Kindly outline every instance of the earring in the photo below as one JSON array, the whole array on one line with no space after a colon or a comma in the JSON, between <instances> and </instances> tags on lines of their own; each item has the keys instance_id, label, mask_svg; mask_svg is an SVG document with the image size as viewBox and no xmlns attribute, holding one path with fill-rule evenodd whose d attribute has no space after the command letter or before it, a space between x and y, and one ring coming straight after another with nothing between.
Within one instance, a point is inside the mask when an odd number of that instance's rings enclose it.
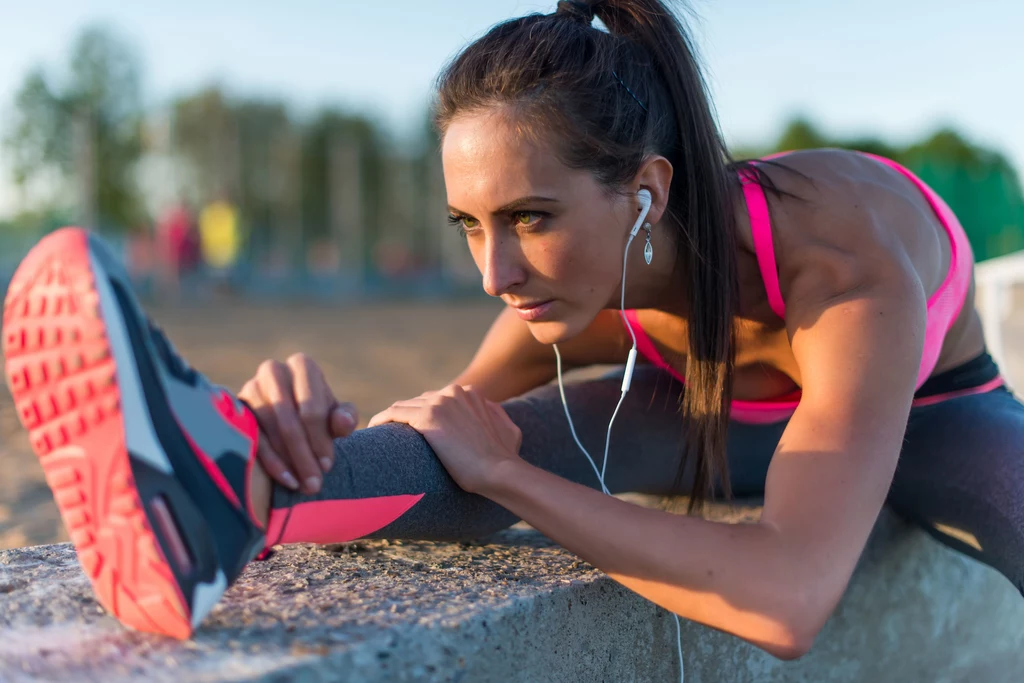
<instances>
[{"instance_id":1,"label":"earring","mask_svg":"<svg viewBox=\"0 0 1024 683\"><path fill-rule=\"evenodd\" d=\"M650 223L645 223L643 227L646 232L646 243L644 249L644 257L647 264L651 264L653 256L653 248L651 242L651 231L652 227Z\"/></svg>"}]
</instances>

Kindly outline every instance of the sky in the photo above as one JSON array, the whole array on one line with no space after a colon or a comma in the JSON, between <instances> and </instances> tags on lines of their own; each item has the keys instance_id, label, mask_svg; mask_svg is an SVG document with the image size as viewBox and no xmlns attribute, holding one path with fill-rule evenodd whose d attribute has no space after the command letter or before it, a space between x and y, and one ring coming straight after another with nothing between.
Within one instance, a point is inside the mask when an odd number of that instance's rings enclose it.
<instances>
[{"instance_id":1,"label":"sky","mask_svg":"<svg viewBox=\"0 0 1024 683\"><path fill-rule=\"evenodd\" d=\"M722 129L729 144L757 144L771 141L794 114L804 114L830 135L875 134L896 143L919 139L943 125L954 126L975 142L999 149L1024 173L1024 4L1018 0L978 0L968 3L945 0L863 0L838 2L817 0L691 0L687 21L700 53ZM390 0L386 2L357 2L350 0L177 0L173 3L118 0L0 0L0 132L8 124L13 96L27 72L38 65L58 72L78 31L93 23L105 23L129 41L141 56L145 102L154 112L175 97L217 81L236 93L280 97L306 112L325 104L337 104L375 115L400 136L421 124L433 79L446 61L492 25L512 16L554 9L555 0ZM0 217L12 212L15 200L0 151Z\"/></svg>"}]
</instances>

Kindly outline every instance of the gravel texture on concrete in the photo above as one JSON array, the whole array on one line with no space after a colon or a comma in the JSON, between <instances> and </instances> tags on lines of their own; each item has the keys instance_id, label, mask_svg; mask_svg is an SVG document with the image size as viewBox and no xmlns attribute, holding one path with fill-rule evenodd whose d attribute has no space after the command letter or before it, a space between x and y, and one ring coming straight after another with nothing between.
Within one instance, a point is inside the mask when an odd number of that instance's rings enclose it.
<instances>
[{"instance_id":1,"label":"gravel texture on concrete","mask_svg":"<svg viewBox=\"0 0 1024 683\"><path fill-rule=\"evenodd\" d=\"M288 545L268 560L251 564L190 641L180 642L125 630L100 608L69 544L48 545L0 552L0 680L119 681L679 681L674 622L670 615L615 583L531 529L514 528L477 543L371 541L331 546ZM844 599L807 657L784 663L733 637L684 620L683 647L688 682L711 681L1018 681L1024 662L1024 601L1008 581L990 569L948 549L885 510ZM711 512L715 518L736 522L756 519L760 509L754 504Z\"/></svg>"}]
</instances>

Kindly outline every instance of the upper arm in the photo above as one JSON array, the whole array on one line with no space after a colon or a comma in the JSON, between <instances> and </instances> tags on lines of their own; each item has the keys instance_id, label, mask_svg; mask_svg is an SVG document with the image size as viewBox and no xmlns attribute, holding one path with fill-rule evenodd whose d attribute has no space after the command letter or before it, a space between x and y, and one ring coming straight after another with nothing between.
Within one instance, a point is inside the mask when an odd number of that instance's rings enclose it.
<instances>
[{"instance_id":1,"label":"upper arm","mask_svg":"<svg viewBox=\"0 0 1024 683\"><path fill-rule=\"evenodd\" d=\"M815 247L816 253L804 252L788 283L786 322L803 383L801 401L783 435L768 471L762 522L774 528L799 577L806 629L812 639L831 613L847 585L887 495L901 449L923 349L927 302L922 288L905 259L876 245L860 255L829 247Z\"/></svg>"},{"instance_id":2,"label":"upper arm","mask_svg":"<svg viewBox=\"0 0 1024 683\"><path fill-rule=\"evenodd\" d=\"M502 401L543 385L556 377L556 361L552 346L537 341L530 332L528 324L517 316L513 310L505 307L495 320L468 366L453 382L464 386L471 385L492 401ZM616 311L610 309L601 311L585 330L569 340L558 345L565 369L624 362L629 346L626 333Z\"/></svg>"}]
</instances>

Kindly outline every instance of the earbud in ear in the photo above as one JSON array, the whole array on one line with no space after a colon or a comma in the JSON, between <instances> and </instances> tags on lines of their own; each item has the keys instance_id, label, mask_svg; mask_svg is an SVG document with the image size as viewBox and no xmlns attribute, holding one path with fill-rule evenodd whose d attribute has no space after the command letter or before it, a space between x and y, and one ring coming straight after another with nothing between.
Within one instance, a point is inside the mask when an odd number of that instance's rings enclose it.
<instances>
[{"instance_id":1,"label":"earbud in ear","mask_svg":"<svg viewBox=\"0 0 1024 683\"><path fill-rule=\"evenodd\" d=\"M650 210L652 203L652 196L649 190L645 189L640 189L637 194L637 198L641 206L641 210L636 222L630 232L631 236L636 236L644 222Z\"/></svg>"}]
</instances>

